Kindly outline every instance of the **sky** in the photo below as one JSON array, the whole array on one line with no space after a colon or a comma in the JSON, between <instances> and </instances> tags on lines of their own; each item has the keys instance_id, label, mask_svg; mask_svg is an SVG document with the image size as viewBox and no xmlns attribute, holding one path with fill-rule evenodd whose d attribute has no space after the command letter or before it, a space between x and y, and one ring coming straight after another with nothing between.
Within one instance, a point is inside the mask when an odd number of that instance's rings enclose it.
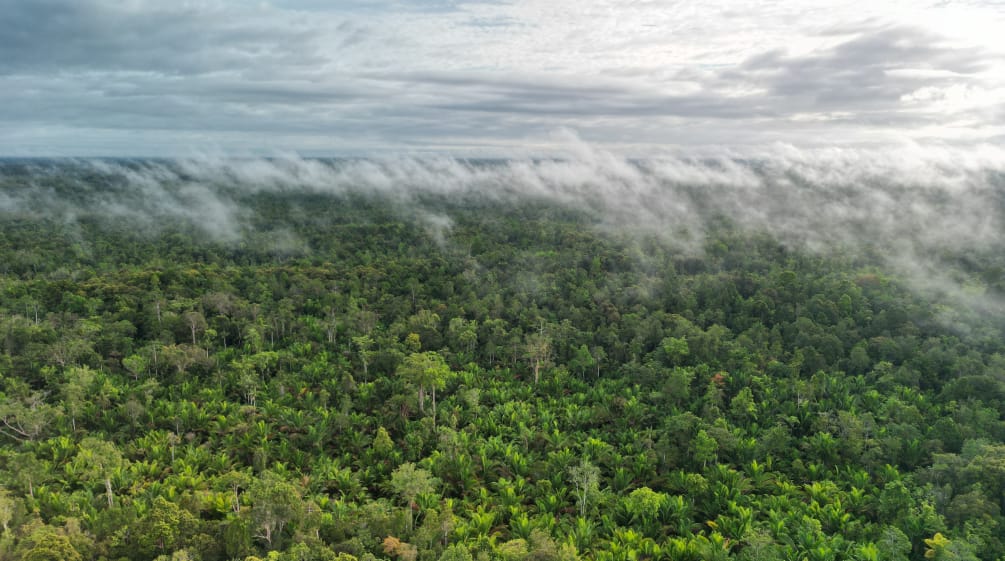
<instances>
[{"instance_id":1,"label":"sky","mask_svg":"<svg viewBox=\"0 0 1005 561\"><path fill-rule=\"evenodd\" d=\"M623 155L644 157L670 148L791 146L868 148L888 145L1001 146L1005 138L1005 1L938 1L830 2L590 0L385 2L374 0L166 1L154 0L0 0L0 156L158 156L299 154L305 156L439 153L490 157L550 155L572 139Z\"/></svg>"}]
</instances>

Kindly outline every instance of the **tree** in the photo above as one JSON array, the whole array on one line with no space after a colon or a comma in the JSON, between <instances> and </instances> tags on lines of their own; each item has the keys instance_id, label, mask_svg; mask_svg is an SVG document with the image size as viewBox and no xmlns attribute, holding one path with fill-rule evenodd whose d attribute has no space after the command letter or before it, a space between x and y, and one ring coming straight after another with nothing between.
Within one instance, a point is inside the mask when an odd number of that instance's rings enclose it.
<instances>
[{"instance_id":1,"label":"tree","mask_svg":"<svg viewBox=\"0 0 1005 561\"><path fill-rule=\"evenodd\" d=\"M66 370L66 381L63 387L63 398L65 411L70 417L72 430L76 432L76 420L84 410L92 392L92 386L95 379L95 372L86 366L80 367L71 367Z\"/></svg>"},{"instance_id":2,"label":"tree","mask_svg":"<svg viewBox=\"0 0 1005 561\"><path fill-rule=\"evenodd\" d=\"M573 357L569 362L569 367L580 375L580 377L585 377L586 372L591 369L596 365L596 361L585 344L582 344L576 351Z\"/></svg>"},{"instance_id":3,"label":"tree","mask_svg":"<svg viewBox=\"0 0 1005 561\"><path fill-rule=\"evenodd\" d=\"M123 367L132 374L134 379L138 380L140 375L146 372L149 366L149 361L145 356L138 354L133 354L126 357L122 360Z\"/></svg>"},{"instance_id":4,"label":"tree","mask_svg":"<svg viewBox=\"0 0 1005 561\"><path fill-rule=\"evenodd\" d=\"M936 532L933 537L924 539L925 547L926 545L925 556L926 559L942 559L949 558L948 553L948 547L951 542L940 533Z\"/></svg>"},{"instance_id":5,"label":"tree","mask_svg":"<svg viewBox=\"0 0 1005 561\"><path fill-rule=\"evenodd\" d=\"M183 318L186 325L190 331L193 346L197 346L197 334L203 332L207 329L208 325L203 314L197 311L190 311L183 314Z\"/></svg>"},{"instance_id":6,"label":"tree","mask_svg":"<svg viewBox=\"0 0 1005 561\"><path fill-rule=\"evenodd\" d=\"M660 510L667 498L665 494L653 491L650 487L645 486L632 491L625 499L624 504L627 511L632 518L644 528L648 531L652 530L653 525L657 519Z\"/></svg>"},{"instance_id":7,"label":"tree","mask_svg":"<svg viewBox=\"0 0 1005 561\"><path fill-rule=\"evenodd\" d=\"M680 366L690 353L688 342L684 337L666 337L661 342L661 348L668 362L672 366Z\"/></svg>"},{"instance_id":8,"label":"tree","mask_svg":"<svg viewBox=\"0 0 1005 561\"><path fill-rule=\"evenodd\" d=\"M104 485L109 508L114 505L114 494L111 480L116 471L120 470L125 463L121 454L114 444L94 437L86 437L80 442L74 462L85 478L101 481Z\"/></svg>"},{"instance_id":9,"label":"tree","mask_svg":"<svg viewBox=\"0 0 1005 561\"><path fill-rule=\"evenodd\" d=\"M410 531L413 527L414 523L413 510L419 508L415 501L419 495L432 493L438 484L438 480L431 475L426 469L416 468L414 463L408 462L398 467L391 475L390 486L405 501L408 514L408 527Z\"/></svg>"},{"instance_id":10,"label":"tree","mask_svg":"<svg viewBox=\"0 0 1005 561\"><path fill-rule=\"evenodd\" d=\"M58 410L45 402L45 393L41 391L31 391L19 398L0 395L0 433L19 442L32 441L40 438L52 422L58 418Z\"/></svg>"},{"instance_id":11,"label":"tree","mask_svg":"<svg viewBox=\"0 0 1005 561\"><path fill-rule=\"evenodd\" d=\"M252 504L251 517L258 531L255 537L264 540L269 548L277 548L280 544L283 531L287 525L300 519L303 508L300 489L274 472L268 470L261 473L249 486L247 494Z\"/></svg>"},{"instance_id":12,"label":"tree","mask_svg":"<svg viewBox=\"0 0 1005 561\"><path fill-rule=\"evenodd\" d=\"M488 363L494 365L497 359L498 349L506 344L506 330L507 324L504 320L497 318L483 320L481 327L482 334L480 338L482 342L481 348L486 355Z\"/></svg>"},{"instance_id":13,"label":"tree","mask_svg":"<svg viewBox=\"0 0 1005 561\"><path fill-rule=\"evenodd\" d=\"M33 452L22 452L10 457L7 461L9 472L7 476L23 486L23 491L27 492L29 497L35 498L35 487L49 480L51 476L48 463L38 459Z\"/></svg>"},{"instance_id":14,"label":"tree","mask_svg":"<svg viewBox=\"0 0 1005 561\"><path fill-rule=\"evenodd\" d=\"M530 363L532 370L535 384L539 384L540 371L549 365L552 350L550 337L544 334L542 330L526 336L525 344L524 355Z\"/></svg>"},{"instance_id":15,"label":"tree","mask_svg":"<svg viewBox=\"0 0 1005 561\"><path fill-rule=\"evenodd\" d=\"M174 367L179 381L186 371L191 367L207 360L205 351L197 347L184 344L178 345L168 345L161 348L161 358L169 365Z\"/></svg>"},{"instance_id":16,"label":"tree","mask_svg":"<svg viewBox=\"0 0 1005 561\"><path fill-rule=\"evenodd\" d=\"M5 536L10 530L9 525L15 514L17 504L14 498L12 497L7 489L0 488L0 525Z\"/></svg>"},{"instance_id":17,"label":"tree","mask_svg":"<svg viewBox=\"0 0 1005 561\"><path fill-rule=\"evenodd\" d=\"M504 561L524 561L527 557L529 553L529 546L526 539L519 538L507 541L497 547L497 552L500 558Z\"/></svg>"},{"instance_id":18,"label":"tree","mask_svg":"<svg viewBox=\"0 0 1005 561\"><path fill-rule=\"evenodd\" d=\"M360 336L352 337L352 343L356 346L360 360L363 369L364 379L368 379L368 367L371 355L373 354L371 350L374 343L373 339L367 335L362 335Z\"/></svg>"},{"instance_id":19,"label":"tree","mask_svg":"<svg viewBox=\"0 0 1005 561\"><path fill-rule=\"evenodd\" d=\"M743 387L730 402L730 412L733 417L742 421L756 420L757 416L757 408L752 391L749 387Z\"/></svg>"},{"instance_id":20,"label":"tree","mask_svg":"<svg viewBox=\"0 0 1005 561\"><path fill-rule=\"evenodd\" d=\"M160 496L154 499L149 511L139 520L134 525L131 534L135 536L133 543L143 554L149 557L172 552L184 547L186 539L198 529L198 520L193 514Z\"/></svg>"},{"instance_id":21,"label":"tree","mask_svg":"<svg viewBox=\"0 0 1005 561\"><path fill-rule=\"evenodd\" d=\"M423 344L428 348L432 348L436 349L441 348L443 341L439 329L441 319L439 315L427 309L423 309L408 318L407 323L408 330L412 333L418 334Z\"/></svg>"},{"instance_id":22,"label":"tree","mask_svg":"<svg viewBox=\"0 0 1005 561\"><path fill-rule=\"evenodd\" d=\"M231 470L217 477L215 481L217 489L228 490L231 494L231 503L230 507L233 513L237 514L241 514L241 502L240 497L241 491L247 489L254 480L250 474L244 471Z\"/></svg>"},{"instance_id":23,"label":"tree","mask_svg":"<svg viewBox=\"0 0 1005 561\"><path fill-rule=\"evenodd\" d=\"M378 429L371 446L374 452L381 458L385 458L394 450L394 443L386 429L381 425Z\"/></svg>"},{"instance_id":24,"label":"tree","mask_svg":"<svg viewBox=\"0 0 1005 561\"><path fill-rule=\"evenodd\" d=\"M580 517L585 517L589 500L599 492L599 481L600 471L598 467L594 465L584 458L578 466L573 466L569 468L569 472L576 489L577 502L579 503L580 513Z\"/></svg>"},{"instance_id":25,"label":"tree","mask_svg":"<svg viewBox=\"0 0 1005 561\"><path fill-rule=\"evenodd\" d=\"M598 379L600 377L601 369L604 362L607 358L607 353L602 346L598 346L593 348L591 354L594 360L595 371L595 375Z\"/></svg>"},{"instance_id":26,"label":"tree","mask_svg":"<svg viewBox=\"0 0 1005 561\"><path fill-rule=\"evenodd\" d=\"M693 440L694 456L695 460L701 462L703 468L706 467L709 461L715 461L717 457L717 452L719 445L717 441L707 433L704 429L700 429Z\"/></svg>"},{"instance_id":27,"label":"tree","mask_svg":"<svg viewBox=\"0 0 1005 561\"><path fill-rule=\"evenodd\" d=\"M398 375L418 387L418 395L420 411L424 412L425 397L427 388L431 390L434 420L436 415L436 389L445 387L446 381L451 372L443 357L434 351L419 352L409 354L398 368Z\"/></svg>"},{"instance_id":28,"label":"tree","mask_svg":"<svg viewBox=\"0 0 1005 561\"><path fill-rule=\"evenodd\" d=\"M665 382L663 385L663 393L672 404L680 406L685 404L691 399L691 386L696 376L695 372L692 368L686 367L674 367L668 374Z\"/></svg>"},{"instance_id":29,"label":"tree","mask_svg":"<svg viewBox=\"0 0 1005 561\"><path fill-rule=\"evenodd\" d=\"M396 557L403 561L416 561L418 554L418 549L415 545L402 541L396 537L392 536L387 536L382 543L382 548L385 553Z\"/></svg>"},{"instance_id":30,"label":"tree","mask_svg":"<svg viewBox=\"0 0 1005 561\"><path fill-rule=\"evenodd\" d=\"M459 348L469 356L471 356L478 341L477 332L477 322L473 320L466 320L460 317L453 317L448 324L448 335L455 348Z\"/></svg>"},{"instance_id":31,"label":"tree","mask_svg":"<svg viewBox=\"0 0 1005 561\"><path fill-rule=\"evenodd\" d=\"M27 529L26 536L17 546L17 557L23 561L82 561L82 556L75 548L67 535L58 529L40 522L35 522L32 527Z\"/></svg>"},{"instance_id":32,"label":"tree","mask_svg":"<svg viewBox=\"0 0 1005 561\"><path fill-rule=\"evenodd\" d=\"M470 552L463 544L454 544L446 548L440 556L438 561L474 561Z\"/></svg>"}]
</instances>

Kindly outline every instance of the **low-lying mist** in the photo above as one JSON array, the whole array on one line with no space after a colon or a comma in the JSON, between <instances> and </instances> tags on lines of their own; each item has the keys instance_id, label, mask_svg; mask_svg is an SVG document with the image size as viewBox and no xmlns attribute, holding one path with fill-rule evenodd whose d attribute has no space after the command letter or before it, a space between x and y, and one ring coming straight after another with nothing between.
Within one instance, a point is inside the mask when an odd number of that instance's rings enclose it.
<instances>
[{"instance_id":1,"label":"low-lying mist","mask_svg":"<svg viewBox=\"0 0 1005 561\"><path fill-rule=\"evenodd\" d=\"M770 234L792 249L819 252L857 252L874 256L920 291L945 297L971 312L1002 313L1002 302L964 264L1005 250L1005 151L994 147L963 149L912 145L889 149L801 149L780 145L749 153L678 153L632 161L575 141L561 158L478 161L443 157L401 157L337 160L307 159L291 156L252 159L200 158L134 161L96 160L7 162L0 177L0 213L75 222L83 217L129 224L155 233L161 224L187 224L220 243L232 243L257 233L252 209L242 201L259 194L366 195L389 199L397 211L419 222L441 244L449 244L452 221L449 211L428 202L432 200L560 205L587 215L599 230L658 237L683 251L699 253L712 226L725 222L744 231ZM296 245L293 233L273 225L283 244Z\"/></svg>"}]
</instances>

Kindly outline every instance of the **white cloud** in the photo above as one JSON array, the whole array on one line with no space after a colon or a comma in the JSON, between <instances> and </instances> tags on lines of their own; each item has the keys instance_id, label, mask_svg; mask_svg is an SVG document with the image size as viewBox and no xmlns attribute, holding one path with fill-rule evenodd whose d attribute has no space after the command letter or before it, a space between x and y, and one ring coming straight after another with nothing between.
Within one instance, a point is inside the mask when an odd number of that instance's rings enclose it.
<instances>
[{"instance_id":1,"label":"white cloud","mask_svg":"<svg viewBox=\"0 0 1005 561\"><path fill-rule=\"evenodd\" d=\"M967 84L953 84L948 86L925 86L901 97L901 101L908 105L918 105L922 110L947 114L955 114L963 111L993 108L1005 102L1005 88L987 89Z\"/></svg>"},{"instance_id":2,"label":"white cloud","mask_svg":"<svg viewBox=\"0 0 1005 561\"><path fill-rule=\"evenodd\" d=\"M0 131L0 154L157 154L209 148L233 152L291 150L314 153L348 153L422 148L506 155L562 127L574 128L590 141L616 149L645 150L647 145L769 142L863 144L902 138L954 140L991 141L1001 132L985 125L959 130L1001 115L1005 72L1005 8L1000 3L891 1L867 5L857 2L672 2L601 0L585 3L570 0L494 2L435 1L413 2L278 0L253 5L235 0L204 3L91 0L0 1Z\"/></svg>"}]
</instances>

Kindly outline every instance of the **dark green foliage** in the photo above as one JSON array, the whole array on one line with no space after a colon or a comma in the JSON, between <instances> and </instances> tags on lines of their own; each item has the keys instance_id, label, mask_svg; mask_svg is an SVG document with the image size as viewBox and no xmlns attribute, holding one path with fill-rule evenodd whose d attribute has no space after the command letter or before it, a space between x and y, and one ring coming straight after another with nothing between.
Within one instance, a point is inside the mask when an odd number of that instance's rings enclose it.
<instances>
[{"instance_id":1,"label":"dark green foliage","mask_svg":"<svg viewBox=\"0 0 1005 561\"><path fill-rule=\"evenodd\" d=\"M240 205L246 222L236 238L204 239L179 221L149 227L87 215L68 223L28 213L0 214L0 456L4 559L235 558L437 561L504 560L850 559L999 558L1005 555L1005 345L999 317L945 321L952 301L924 300L867 256L800 253L758 232L711 226L703 251L685 250L673 240L604 232L590 215L531 201L448 200L429 195L414 203L451 219L452 230L434 230L402 203L356 194L257 193L220 185ZM1001 291L991 256L986 270L969 257L973 285ZM41 178L69 206L85 195L55 173ZM98 174L90 189L118 188ZM5 189L24 188L7 174Z\"/></svg>"}]
</instances>

